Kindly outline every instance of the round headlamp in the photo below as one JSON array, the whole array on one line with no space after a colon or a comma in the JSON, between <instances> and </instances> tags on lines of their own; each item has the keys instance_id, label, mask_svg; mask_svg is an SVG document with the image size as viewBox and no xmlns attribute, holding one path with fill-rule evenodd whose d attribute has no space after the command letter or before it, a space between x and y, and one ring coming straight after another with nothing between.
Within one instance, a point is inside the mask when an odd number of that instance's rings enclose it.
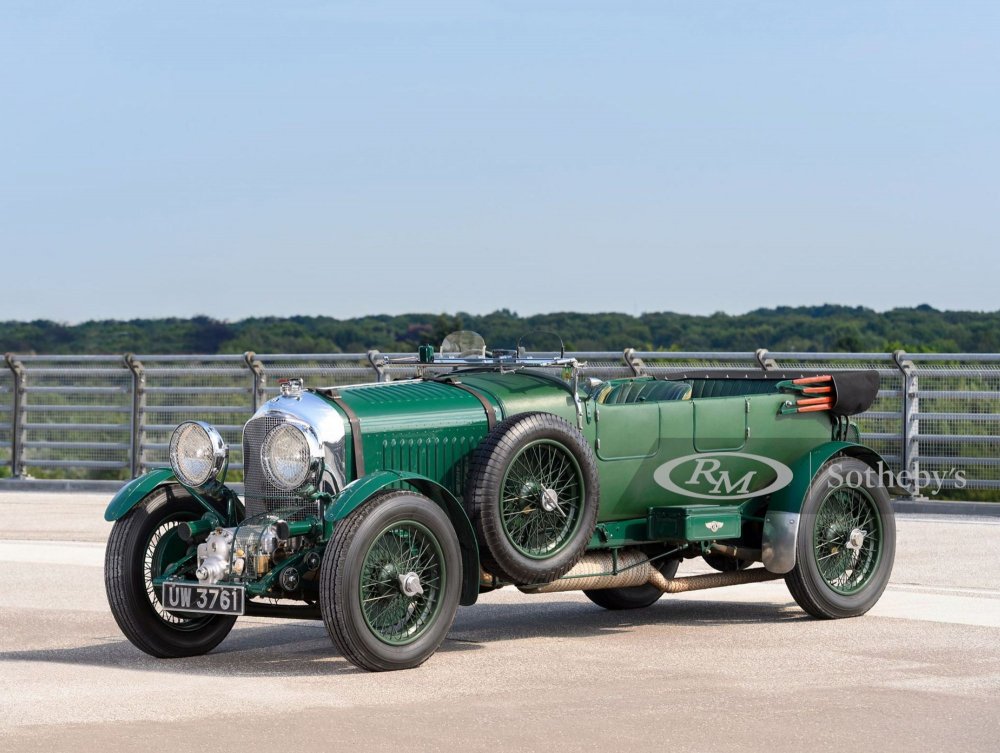
<instances>
[{"instance_id":1,"label":"round headlamp","mask_svg":"<svg viewBox=\"0 0 1000 753\"><path fill-rule=\"evenodd\" d=\"M176 477L185 485L191 487L203 487L214 481L225 465L228 458L228 447L219 432L213 427L206 423L198 421L183 422L176 428L170 440L169 451L171 467Z\"/></svg>"},{"instance_id":2,"label":"round headlamp","mask_svg":"<svg viewBox=\"0 0 1000 753\"><path fill-rule=\"evenodd\" d=\"M292 423L281 423L271 429L265 437L261 450L262 467L267 478L275 487L284 491L297 491L318 482L323 467L321 447L313 432L308 428Z\"/></svg>"}]
</instances>

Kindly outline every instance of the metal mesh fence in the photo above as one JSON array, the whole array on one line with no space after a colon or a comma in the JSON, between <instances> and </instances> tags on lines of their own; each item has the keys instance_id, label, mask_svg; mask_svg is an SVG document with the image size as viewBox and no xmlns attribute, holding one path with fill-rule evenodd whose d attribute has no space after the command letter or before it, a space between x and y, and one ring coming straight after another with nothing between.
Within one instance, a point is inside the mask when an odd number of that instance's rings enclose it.
<instances>
[{"instance_id":1,"label":"metal mesh fence","mask_svg":"<svg viewBox=\"0 0 1000 753\"><path fill-rule=\"evenodd\" d=\"M265 391L269 397L278 393L278 383L281 378L302 378L307 385L322 387L345 386L351 384L375 381L377 376L375 368L366 354L311 354L300 356L265 354L256 357L263 366L267 384ZM412 376L412 367L389 367L387 376L393 380Z\"/></svg>"},{"instance_id":2,"label":"metal mesh fence","mask_svg":"<svg viewBox=\"0 0 1000 753\"><path fill-rule=\"evenodd\" d=\"M633 355L642 361L644 373L659 377L677 375L687 371L710 371L722 376L731 371L743 371L761 369L762 365L757 361L754 353L702 353L638 352Z\"/></svg>"},{"instance_id":3,"label":"metal mesh fence","mask_svg":"<svg viewBox=\"0 0 1000 753\"><path fill-rule=\"evenodd\" d=\"M252 375L242 355L206 357L162 356L138 356L144 379L141 411L143 415L140 449L140 462L143 469L168 465L169 439L177 425L188 420L206 421L217 428L230 447L230 469L237 478L242 470L241 434L243 425L254 412L254 389Z\"/></svg>"},{"instance_id":4,"label":"metal mesh fence","mask_svg":"<svg viewBox=\"0 0 1000 753\"><path fill-rule=\"evenodd\" d=\"M918 404L910 419L918 445L916 454L921 481L933 488L955 489L966 485L970 488L1000 489L1000 361L975 362L976 356L963 356L948 360L938 356L918 355L913 357L918 385L917 396Z\"/></svg>"},{"instance_id":5,"label":"metal mesh fence","mask_svg":"<svg viewBox=\"0 0 1000 753\"><path fill-rule=\"evenodd\" d=\"M280 379L300 376L308 386L325 387L413 378L436 370L414 363L393 363L394 359L414 354L245 354L206 356L16 356L0 373L0 477L13 474L66 479L122 479L168 463L169 438L176 425L185 420L204 420L216 426L230 445L231 480L242 480L242 427L258 406L277 393ZM883 455L894 470L937 474L940 488L1000 489L1000 355L932 354L745 352L624 352L569 352L581 362L582 376L606 379L641 373L658 377L679 376L690 370L722 374L768 369L779 372L876 369L882 382L875 404L857 419L862 441ZM14 410L17 387L13 361L23 372L20 415ZM14 458L13 448L20 437L20 457Z\"/></svg>"},{"instance_id":6,"label":"metal mesh fence","mask_svg":"<svg viewBox=\"0 0 1000 753\"><path fill-rule=\"evenodd\" d=\"M129 467L131 398L131 373L123 367L121 357L93 358L67 361L41 357L24 358L23 366L25 372L21 432L23 452L21 460L25 472L31 475L64 478L124 478Z\"/></svg>"}]
</instances>

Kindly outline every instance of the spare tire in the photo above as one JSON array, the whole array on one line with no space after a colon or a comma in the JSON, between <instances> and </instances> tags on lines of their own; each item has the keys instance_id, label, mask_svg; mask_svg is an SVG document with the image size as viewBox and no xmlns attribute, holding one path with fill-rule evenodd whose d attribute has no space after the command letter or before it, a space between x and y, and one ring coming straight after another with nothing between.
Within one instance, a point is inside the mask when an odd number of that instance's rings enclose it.
<instances>
[{"instance_id":1,"label":"spare tire","mask_svg":"<svg viewBox=\"0 0 1000 753\"><path fill-rule=\"evenodd\" d=\"M465 505L480 542L483 568L497 577L520 585L549 582L564 575L583 555L596 525L599 501L599 482L594 454L581 433L564 419L549 413L524 413L510 417L495 426L474 453L465 493Z\"/></svg>"}]
</instances>

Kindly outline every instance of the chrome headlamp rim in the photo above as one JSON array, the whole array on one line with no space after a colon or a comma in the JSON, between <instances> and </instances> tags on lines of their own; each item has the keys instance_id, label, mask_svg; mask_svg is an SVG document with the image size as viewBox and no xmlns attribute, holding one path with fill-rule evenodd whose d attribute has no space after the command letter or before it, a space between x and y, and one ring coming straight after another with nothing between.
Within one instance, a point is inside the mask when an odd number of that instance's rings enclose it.
<instances>
[{"instance_id":1,"label":"chrome headlamp rim","mask_svg":"<svg viewBox=\"0 0 1000 753\"><path fill-rule=\"evenodd\" d=\"M286 420L270 429L264 437L260 450L261 467L266 478L274 486L283 492L306 492L318 487L324 468L324 451L312 427L306 423L290 420ZM272 442L279 432L286 432L289 428L297 430L298 434L304 441L308 456L308 461L304 472L292 482L283 481L272 469L273 459L269 453Z\"/></svg>"},{"instance_id":2,"label":"chrome headlamp rim","mask_svg":"<svg viewBox=\"0 0 1000 753\"><path fill-rule=\"evenodd\" d=\"M193 488L202 489L218 483L220 474L226 466L228 459L229 448L219 431L205 421L184 421L176 427L171 436L169 447L169 456L171 468L175 476L182 484ZM202 446L211 452L211 463L204 474L195 478L188 475L181 464L179 456L180 441L185 432L191 431L191 427L203 434L205 444Z\"/></svg>"}]
</instances>

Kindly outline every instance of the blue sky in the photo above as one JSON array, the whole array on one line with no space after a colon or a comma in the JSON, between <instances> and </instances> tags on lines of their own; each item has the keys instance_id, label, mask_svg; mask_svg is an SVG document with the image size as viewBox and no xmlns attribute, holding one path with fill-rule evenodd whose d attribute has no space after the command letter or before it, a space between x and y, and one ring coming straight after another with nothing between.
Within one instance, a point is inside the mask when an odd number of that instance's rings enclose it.
<instances>
[{"instance_id":1,"label":"blue sky","mask_svg":"<svg viewBox=\"0 0 1000 753\"><path fill-rule=\"evenodd\" d=\"M622 311L741 312L762 306L837 303L883 308L928 303L940 308L996 310L1000 263L1000 4L993 2L407 2L7 2L0 21L0 319L82 320L204 314L232 320L255 315L323 314L340 317L413 311Z\"/></svg>"}]
</instances>

